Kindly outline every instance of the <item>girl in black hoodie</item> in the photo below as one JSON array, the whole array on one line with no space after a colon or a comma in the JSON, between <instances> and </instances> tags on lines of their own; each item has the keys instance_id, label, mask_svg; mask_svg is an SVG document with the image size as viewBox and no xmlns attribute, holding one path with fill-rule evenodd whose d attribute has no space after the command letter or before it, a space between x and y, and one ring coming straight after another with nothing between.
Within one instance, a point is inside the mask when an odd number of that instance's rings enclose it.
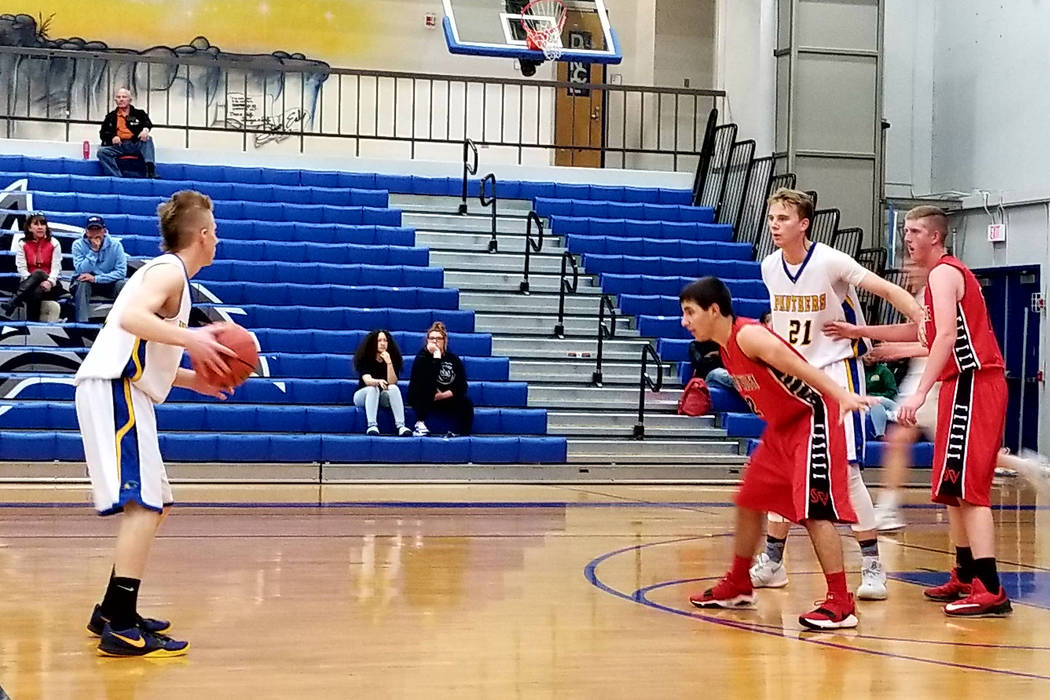
<instances>
[{"instance_id":1,"label":"girl in black hoodie","mask_svg":"<svg viewBox=\"0 0 1050 700\"><path fill-rule=\"evenodd\" d=\"M455 434L470 435L472 427L474 410L473 404L467 394L467 378L463 364L459 358L447 349L448 341L447 329L443 323L436 322L428 329L424 346L417 355L413 363L408 392L409 401L415 409L417 418L414 432L417 436L430 434L425 422L431 414L444 414L452 417L457 428Z\"/></svg>"}]
</instances>

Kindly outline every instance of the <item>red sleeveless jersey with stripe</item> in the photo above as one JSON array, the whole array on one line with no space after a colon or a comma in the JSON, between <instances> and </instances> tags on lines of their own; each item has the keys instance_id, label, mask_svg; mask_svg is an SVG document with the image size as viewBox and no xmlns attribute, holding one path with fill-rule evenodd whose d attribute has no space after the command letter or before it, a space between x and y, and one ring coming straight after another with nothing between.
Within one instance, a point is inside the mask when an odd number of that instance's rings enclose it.
<instances>
[{"instance_id":1,"label":"red sleeveless jersey with stripe","mask_svg":"<svg viewBox=\"0 0 1050 700\"><path fill-rule=\"evenodd\" d=\"M948 265L960 271L964 280L963 296L956 304L956 328L955 339L950 360L946 364L939 377L940 382L957 376L962 372L993 368L1004 368L1004 361L992 327L980 285L973 273L958 259L950 255L944 255L935 266ZM937 329L933 313L933 297L928 284L924 296L926 323L926 337L929 345L936 336Z\"/></svg>"},{"instance_id":2,"label":"red sleeveless jersey with stripe","mask_svg":"<svg viewBox=\"0 0 1050 700\"><path fill-rule=\"evenodd\" d=\"M724 366L731 376L738 392L748 405L772 427L783 426L804 417L811 416L815 403L823 403L828 415L837 415L838 407L834 401L824 397L799 378L782 373L761 362L748 357L740 348L737 342L737 334L743 327L759 324L755 319L736 318L728 342L720 351ZM786 341L776 336L783 344L804 361L801 355Z\"/></svg>"}]
</instances>

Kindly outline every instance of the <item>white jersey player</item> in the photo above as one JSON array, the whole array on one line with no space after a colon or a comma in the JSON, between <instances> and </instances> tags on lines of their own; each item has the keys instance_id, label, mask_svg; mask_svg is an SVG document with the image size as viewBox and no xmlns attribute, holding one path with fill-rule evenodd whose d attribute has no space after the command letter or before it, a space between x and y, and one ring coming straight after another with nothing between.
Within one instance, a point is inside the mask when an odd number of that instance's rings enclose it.
<instances>
[{"instance_id":1,"label":"white jersey player","mask_svg":"<svg viewBox=\"0 0 1050 700\"><path fill-rule=\"evenodd\" d=\"M923 318L922 308L906 291L868 271L847 255L823 244L811 242L807 235L815 211L811 198L803 192L781 188L769 198L768 228L778 249L761 262L762 276L770 296L773 328L812 364L820 368L846 390L864 394L865 374L859 358L868 347L862 339L853 340L825 334L824 330L839 321L862 326L864 321L855 288L860 287L886 299L909 318L917 321ZM885 573L878 556L874 506L859 471L864 458L864 417L856 412L844 421L850 470L850 497L859 521L852 526L862 551L862 582L856 593L859 599L886 599ZM788 581L782 559L789 523L770 515L766 552L761 554L751 572L755 587L783 587Z\"/></svg>"},{"instance_id":2,"label":"white jersey player","mask_svg":"<svg viewBox=\"0 0 1050 700\"><path fill-rule=\"evenodd\" d=\"M101 637L97 653L106 656L178 656L186 653L189 644L166 637L170 622L139 616L137 609L138 592L152 540L173 498L159 448L154 405L164 401L173 385L224 399L223 389L209 384L193 371L179 367L184 348L196 367L205 367L221 377L227 369L222 356L234 353L217 342L211 328L189 329L190 304L189 279L213 260L217 241L211 199L196 192L182 190L158 208L164 247L169 252L148 262L131 277L115 301L104 326L76 375L76 407L96 509L101 516L123 512L109 584L102 602L95 607L87 629Z\"/></svg>"}]
</instances>

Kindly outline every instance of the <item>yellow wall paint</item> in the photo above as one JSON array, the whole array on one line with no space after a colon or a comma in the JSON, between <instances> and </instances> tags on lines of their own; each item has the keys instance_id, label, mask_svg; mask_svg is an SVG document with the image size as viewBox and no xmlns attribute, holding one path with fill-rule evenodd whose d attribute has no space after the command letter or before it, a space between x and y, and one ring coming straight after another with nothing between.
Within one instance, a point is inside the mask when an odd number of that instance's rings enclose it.
<instances>
[{"instance_id":1,"label":"yellow wall paint","mask_svg":"<svg viewBox=\"0 0 1050 700\"><path fill-rule=\"evenodd\" d=\"M374 45L372 4L364 0L172 0L0 0L0 14L25 14L46 19L53 14L48 31L49 38L81 37L86 40L100 40L112 47L143 49L158 45L173 46L188 44L196 35L205 36L212 44L227 52L240 53L300 52L311 58L342 66L369 52Z\"/></svg>"}]
</instances>

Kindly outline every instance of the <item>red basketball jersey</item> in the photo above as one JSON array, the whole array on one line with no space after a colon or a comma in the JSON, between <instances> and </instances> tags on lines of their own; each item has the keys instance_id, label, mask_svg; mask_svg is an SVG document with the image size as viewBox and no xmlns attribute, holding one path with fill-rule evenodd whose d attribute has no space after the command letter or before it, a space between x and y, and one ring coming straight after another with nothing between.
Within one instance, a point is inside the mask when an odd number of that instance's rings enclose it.
<instances>
[{"instance_id":1,"label":"red basketball jersey","mask_svg":"<svg viewBox=\"0 0 1050 700\"><path fill-rule=\"evenodd\" d=\"M764 363L745 356L737 342L737 334L742 327L759 323L753 319L736 318L727 346L720 349L724 367L730 374L738 392L756 414L765 419L769 426L775 428L811 414L815 407L820 407L830 416L837 416L839 405L832 399L827 399L799 378L779 372ZM804 361L801 355L786 341L776 336L787 347Z\"/></svg>"},{"instance_id":2,"label":"red basketball jersey","mask_svg":"<svg viewBox=\"0 0 1050 700\"><path fill-rule=\"evenodd\" d=\"M958 376L961 372L1004 367L1003 357L993 331L980 285L973 273L958 259L950 255L944 255L936 265L948 265L962 272L964 283L964 293L956 308L956 337L952 352L952 360L947 363L938 378L942 381ZM928 284L925 291L926 338L929 344L935 338L937 330L933 312L933 298Z\"/></svg>"}]
</instances>

